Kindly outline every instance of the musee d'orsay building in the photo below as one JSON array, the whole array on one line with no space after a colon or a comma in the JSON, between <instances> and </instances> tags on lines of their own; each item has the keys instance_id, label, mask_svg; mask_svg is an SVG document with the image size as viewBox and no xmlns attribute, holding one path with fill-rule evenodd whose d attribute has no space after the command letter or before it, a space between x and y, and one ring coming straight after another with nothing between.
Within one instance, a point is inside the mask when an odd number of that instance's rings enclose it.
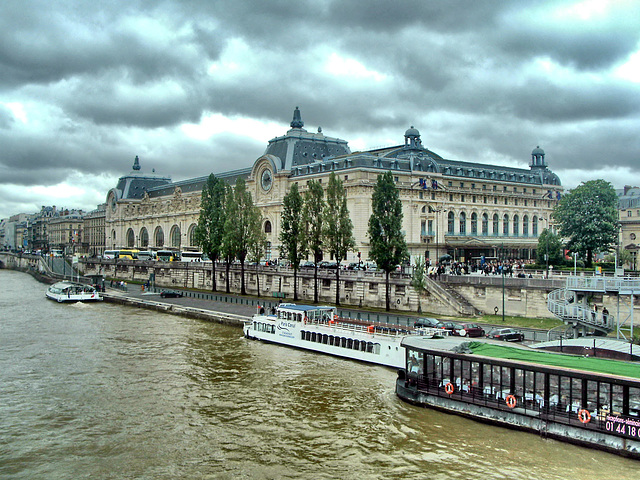
<instances>
[{"instance_id":1,"label":"musee d'orsay building","mask_svg":"<svg viewBox=\"0 0 640 480\"><path fill-rule=\"evenodd\" d=\"M378 175L386 171L393 173L403 203L404 231L411 256L423 256L433 261L447 253L457 260L469 262L482 256L521 259L533 259L539 234L550 225L550 214L562 191L560 179L547 167L544 151L538 147L533 150L528 168L515 168L445 159L423 145L419 131L412 126L404 134L404 142L396 146L352 153L346 140L325 136L320 127L315 133L304 130L300 110L296 107L289 130L282 136L271 139L264 153L248 168L214 174L233 186L237 178L244 177L255 204L262 210L264 231L268 240L266 259L279 258L279 234L283 198L295 182L303 193L309 180L316 180L325 186L332 171L344 182L357 246L346 261L355 261L359 251L364 261L368 258L369 242L367 235L368 221L371 214L371 197ZM175 183L167 176L143 173L137 156L131 173L120 178L118 185L107 193L106 248L137 247L143 249L176 248L184 250L194 246L194 229L198 221L202 188L208 175Z\"/></svg>"}]
</instances>

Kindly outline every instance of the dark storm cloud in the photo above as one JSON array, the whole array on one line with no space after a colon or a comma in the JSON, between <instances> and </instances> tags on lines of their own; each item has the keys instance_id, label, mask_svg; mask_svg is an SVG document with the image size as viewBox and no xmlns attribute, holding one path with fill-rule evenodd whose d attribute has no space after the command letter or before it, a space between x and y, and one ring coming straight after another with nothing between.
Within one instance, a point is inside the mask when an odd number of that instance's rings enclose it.
<instances>
[{"instance_id":1,"label":"dark storm cloud","mask_svg":"<svg viewBox=\"0 0 640 480\"><path fill-rule=\"evenodd\" d=\"M309 132L321 125L326 135L369 143L369 147L403 142L403 132L412 124L421 131L425 145L454 159L527 165L531 150L539 143L547 152L553 169L601 169L603 159L640 177L637 159L640 97L639 84L616 77L611 73L640 48L640 4L633 2L514 1L429 1L254 1L212 2L207 0L163 1L52 2L44 1L0 2L0 202L9 201L13 186L64 184L69 178L96 178L96 186L129 172L135 155L140 155L143 168L181 179L250 166L263 151L269 138L257 139L256 133L220 127L209 135L190 136L182 124L198 124L211 114L281 125L280 136L288 130L294 106L299 105ZM103 200L105 191L93 197Z\"/></svg>"}]
</instances>

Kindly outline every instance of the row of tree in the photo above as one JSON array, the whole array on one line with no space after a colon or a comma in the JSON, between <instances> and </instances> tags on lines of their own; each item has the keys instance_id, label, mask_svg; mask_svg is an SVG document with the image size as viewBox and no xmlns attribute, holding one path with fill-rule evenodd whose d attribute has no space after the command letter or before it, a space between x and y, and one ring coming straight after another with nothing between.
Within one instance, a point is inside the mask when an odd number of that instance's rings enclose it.
<instances>
[{"instance_id":1,"label":"row of tree","mask_svg":"<svg viewBox=\"0 0 640 480\"><path fill-rule=\"evenodd\" d=\"M309 181L304 195L300 193L297 184L293 184L283 200L279 238L281 259L288 260L294 272L294 300L298 300L297 277L301 262L311 257L314 264L314 302L318 303L318 265L326 252L336 263L336 304L340 303L339 277L341 263L356 246L353 234L353 225L348 211L346 193L342 181L332 172L325 192L320 182L313 180ZM238 178L234 188L211 174L203 188L200 215L195 234L196 242L213 262L212 279L212 289L217 291L216 278L216 260L226 260L226 292L230 291L229 269L232 262L238 260L241 266L241 294L246 294L245 279L245 260L259 264L265 252L266 240L260 210L254 205L243 178ZM386 309L390 310L389 276L396 266L408 260L408 251L402 228L402 204L391 171L379 176L372 195L372 213L369 220L368 235L370 242L369 256L385 273ZM258 296L261 291L258 282Z\"/></svg>"}]
</instances>

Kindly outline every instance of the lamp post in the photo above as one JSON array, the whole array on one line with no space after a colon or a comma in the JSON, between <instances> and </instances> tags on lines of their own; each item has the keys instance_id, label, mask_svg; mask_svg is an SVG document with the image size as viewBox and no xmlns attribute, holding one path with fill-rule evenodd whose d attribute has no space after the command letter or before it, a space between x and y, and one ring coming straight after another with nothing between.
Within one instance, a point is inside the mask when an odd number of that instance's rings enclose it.
<instances>
[{"instance_id":1,"label":"lamp post","mask_svg":"<svg viewBox=\"0 0 640 480\"><path fill-rule=\"evenodd\" d=\"M505 262L501 261L502 266L501 270L502 278L502 318L503 324L505 321L505 274L504 263ZM503 251L504 247L504 243L501 243L501 257L502 257L504 253Z\"/></svg>"}]
</instances>

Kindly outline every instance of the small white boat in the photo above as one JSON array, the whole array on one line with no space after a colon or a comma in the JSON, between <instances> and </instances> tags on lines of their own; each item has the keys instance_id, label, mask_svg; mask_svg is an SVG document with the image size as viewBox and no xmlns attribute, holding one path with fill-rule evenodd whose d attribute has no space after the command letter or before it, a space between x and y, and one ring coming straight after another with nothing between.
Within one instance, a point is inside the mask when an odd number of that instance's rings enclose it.
<instances>
[{"instance_id":1,"label":"small white boat","mask_svg":"<svg viewBox=\"0 0 640 480\"><path fill-rule=\"evenodd\" d=\"M99 292L93 286L79 283L63 281L64 282L58 282L49 286L46 292L46 297L57 302L73 302L96 301L103 300Z\"/></svg>"},{"instance_id":2,"label":"small white boat","mask_svg":"<svg viewBox=\"0 0 640 480\"><path fill-rule=\"evenodd\" d=\"M261 313L253 316L243 327L245 337L361 361L397 368L406 367L405 348L400 344L405 337L414 335L435 337L443 335L443 330L432 328L411 328L394 325L367 322L358 320L338 318L335 308L330 306L312 306L282 303L270 314Z\"/></svg>"}]
</instances>

